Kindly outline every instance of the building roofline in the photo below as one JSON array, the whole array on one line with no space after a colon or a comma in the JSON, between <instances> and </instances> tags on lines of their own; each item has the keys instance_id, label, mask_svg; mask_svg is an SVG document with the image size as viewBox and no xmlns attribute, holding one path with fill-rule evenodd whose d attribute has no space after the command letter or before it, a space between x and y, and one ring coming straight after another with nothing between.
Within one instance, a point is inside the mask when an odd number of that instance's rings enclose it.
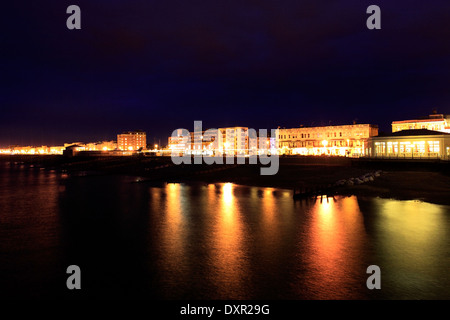
<instances>
[{"instance_id":1,"label":"building roofline","mask_svg":"<svg viewBox=\"0 0 450 320\"><path fill-rule=\"evenodd\" d=\"M450 136L450 133L440 132L441 131L436 131L425 129L410 129L406 130L403 130L392 133L386 134L382 134L371 138L377 138L398 137L405 137L412 136L416 137L421 136Z\"/></svg>"},{"instance_id":2,"label":"building roofline","mask_svg":"<svg viewBox=\"0 0 450 320\"><path fill-rule=\"evenodd\" d=\"M410 123L419 122L430 122L443 121L447 119L443 118L434 118L436 119L430 118L426 118L428 119L423 119L409 120L393 121L392 124Z\"/></svg>"},{"instance_id":3,"label":"building roofline","mask_svg":"<svg viewBox=\"0 0 450 320\"><path fill-rule=\"evenodd\" d=\"M286 130L299 129L303 129L322 128L326 128L341 127L360 126L369 126L373 127L378 128L378 125L365 123L366 124L353 124L339 125L335 125L317 126L306 126L290 128L278 128L278 130Z\"/></svg>"}]
</instances>

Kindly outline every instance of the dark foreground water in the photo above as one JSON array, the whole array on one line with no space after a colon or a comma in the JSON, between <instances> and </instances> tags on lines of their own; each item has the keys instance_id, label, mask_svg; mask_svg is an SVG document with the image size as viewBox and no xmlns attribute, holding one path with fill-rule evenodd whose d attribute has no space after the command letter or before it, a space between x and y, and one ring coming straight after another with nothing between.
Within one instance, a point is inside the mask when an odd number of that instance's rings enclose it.
<instances>
[{"instance_id":1,"label":"dark foreground water","mask_svg":"<svg viewBox=\"0 0 450 320\"><path fill-rule=\"evenodd\" d=\"M113 176L70 176L58 172L0 163L0 297L83 298L211 299L450 299L450 207L420 202L350 197L311 202L293 201L290 190L238 186L231 184L190 185L174 184L155 186L135 182L136 178ZM71 264L81 267L82 289L76 292L66 289L66 268ZM370 290L366 288L367 267L374 264L381 268L381 290Z\"/></svg>"}]
</instances>

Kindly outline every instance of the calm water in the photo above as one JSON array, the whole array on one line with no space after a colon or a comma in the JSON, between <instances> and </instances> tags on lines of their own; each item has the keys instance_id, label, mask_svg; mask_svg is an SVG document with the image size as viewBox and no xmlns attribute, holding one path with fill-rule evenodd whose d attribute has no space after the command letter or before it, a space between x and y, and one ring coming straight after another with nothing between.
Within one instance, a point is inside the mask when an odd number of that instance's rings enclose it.
<instances>
[{"instance_id":1,"label":"calm water","mask_svg":"<svg viewBox=\"0 0 450 320\"><path fill-rule=\"evenodd\" d=\"M0 291L2 297L101 298L202 299L450 299L450 207L420 202L348 197L312 202L293 201L289 190L238 186L229 183L204 185L167 184L156 186L134 182L135 178L115 176L71 176L58 172L0 163ZM83 288L77 292L66 290L66 268L73 263L81 267ZM382 289L374 292L366 288L366 268L372 264L380 265Z\"/></svg>"}]
</instances>

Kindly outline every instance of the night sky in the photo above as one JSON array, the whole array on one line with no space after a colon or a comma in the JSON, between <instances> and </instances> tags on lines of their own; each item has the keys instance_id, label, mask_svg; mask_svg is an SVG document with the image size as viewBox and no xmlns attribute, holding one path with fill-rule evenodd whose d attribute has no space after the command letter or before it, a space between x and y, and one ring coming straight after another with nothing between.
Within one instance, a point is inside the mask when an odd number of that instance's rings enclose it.
<instances>
[{"instance_id":1,"label":"night sky","mask_svg":"<svg viewBox=\"0 0 450 320\"><path fill-rule=\"evenodd\" d=\"M256 129L265 128L349 124L353 122L378 124L383 131L389 131L391 121L429 115L434 108L441 113L450 113L450 0L347 1L299 0L180 1L162 0L156 1L60 0L56 1L11 1L0 6L0 84L0 147L11 145L53 145L76 141L91 142L116 139L116 134L128 130L141 129L147 132L149 143L167 143L167 138L175 128L193 129L193 120L203 120L204 128L231 126L245 126ZM71 3L81 7L81 30L68 30L66 26L66 9ZM381 7L381 30L367 30L367 7L373 3Z\"/></svg>"}]
</instances>

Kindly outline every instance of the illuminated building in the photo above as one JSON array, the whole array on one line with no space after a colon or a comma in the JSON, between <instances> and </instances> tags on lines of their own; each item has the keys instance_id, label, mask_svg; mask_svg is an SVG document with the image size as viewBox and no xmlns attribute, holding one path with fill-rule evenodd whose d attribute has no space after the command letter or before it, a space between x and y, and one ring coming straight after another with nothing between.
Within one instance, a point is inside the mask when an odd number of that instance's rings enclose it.
<instances>
[{"instance_id":1,"label":"illuminated building","mask_svg":"<svg viewBox=\"0 0 450 320\"><path fill-rule=\"evenodd\" d=\"M222 134L222 138L223 144L218 146L219 149L222 149L224 154L239 155L243 155L248 154L248 127L229 127L227 128L219 128L220 133Z\"/></svg>"},{"instance_id":2,"label":"illuminated building","mask_svg":"<svg viewBox=\"0 0 450 320\"><path fill-rule=\"evenodd\" d=\"M174 136L169 137L168 144L170 150L174 153L182 154L203 155L259 155L264 150L271 150L271 152L276 152L276 137L259 137L257 131L246 127L225 127L227 128L209 129L205 131L187 132L180 129L176 130Z\"/></svg>"},{"instance_id":3,"label":"illuminated building","mask_svg":"<svg viewBox=\"0 0 450 320\"><path fill-rule=\"evenodd\" d=\"M70 149L73 154L80 152L99 151L103 153L113 151L117 149L117 145L116 141L101 141L103 142L89 143L85 144L80 142L66 143L62 146L11 146L5 149L0 149L0 154L9 154L32 155L63 155L64 151Z\"/></svg>"},{"instance_id":4,"label":"illuminated building","mask_svg":"<svg viewBox=\"0 0 450 320\"><path fill-rule=\"evenodd\" d=\"M392 132L396 132L404 130L421 129L425 129L434 131L438 131L448 133L450 133L450 116L448 115L434 113L425 118L412 120L392 121Z\"/></svg>"},{"instance_id":5,"label":"illuminated building","mask_svg":"<svg viewBox=\"0 0 450 320\"><path fill-rule=\"evenodd\" d=\"M420 159L435 158L449 160L450 156L450 134L441 132L424 129L413 129L394 132L388 135L381 135L377 137L372 137L369 142L368 154L372 157L381 158Z\"/></svg>"},{"instance_id":6,"label":"illuminated building","mask_svg":"<svg viewBox=\"0 0 450 320\"><path fill-rule=\"evenodd\" d=\"M181 129L177 129L174 136L169 137L168 146L172 153L196 155L216 155L223 154L224 148L224 135L220 129L210 129L203 131L188 132Z\"/></svg>"},{"instance_id":7,"label":"illuminated building","mask_svg":"<svg viewBox=\"0 0 450 320\"><path fill-rule=\"evenodd\" d=\"M26 155L59 155L63 154L64 146L51 146L53 147L45 146L36 147L34 146L11 146L11 147L7 149L3 149L1 153L17 154Z\"/></svg>"},{"instance_id":8,"label":"illuminated building","mask_svg":"<svg viewBox=\"0 0 450 320\"><path fill-rule=\"evenodd\" d=\"M174 153L180 154L184 154L186 151L191 149L191 145L193 138L193 134L190 133L189 135L183 135L183 133L182 129L178 129L173 135L168 138L168 148Z\"/></svg>"},{"instance_id":9,"label":"illuminated building","mask_svg":"<svg viewBox=\"0 0 450 320\"><path fill-rule=\"evenodd\" d=\"M249 144L248 149L249 147L248 154L251 155L259 155L267 153L270 154L274 154L278 153L278 141L277 137L272 137L262 136L255 131L249 129ZM267 134L270 135L270 133Z\"/></svg>"},{"instance_id":10,"label":"illuminated building","mask_svg":"<svg viewBox=\"0 0 450 320\"><path fill-rule=\"evenodd\" d=\"M101 141L103 142L89 143L85 145L84 146L84 150L87 151L112 151L117 149L117 142L115 141Z\"/></svg>"},{"instance_id":11,"label":"illuminated building","mask_svg":"<svg viewBox=\"0 0 450 320\"><path fill-rule=\"evenodd\" d=\"M129 132L125 132L117 136L117 146L119 150L126 151L135 151L141 149L146 149L146 133L142 131L131 131Z\"/></svg>"},{"instance_id":12,"label":"illuminated building","mask_svg":"<svg viewBox=\"0 0 450 320\"><path fill-rule=\"evenodd\" d=\"M378 135L378 126L370 124L355 124L351 125L329 126L292 128L288 129L280 128L277 131L279 154L324 155L359 157L365 155L367 143L369 138Z\"/></svg>"}]
</instances>

